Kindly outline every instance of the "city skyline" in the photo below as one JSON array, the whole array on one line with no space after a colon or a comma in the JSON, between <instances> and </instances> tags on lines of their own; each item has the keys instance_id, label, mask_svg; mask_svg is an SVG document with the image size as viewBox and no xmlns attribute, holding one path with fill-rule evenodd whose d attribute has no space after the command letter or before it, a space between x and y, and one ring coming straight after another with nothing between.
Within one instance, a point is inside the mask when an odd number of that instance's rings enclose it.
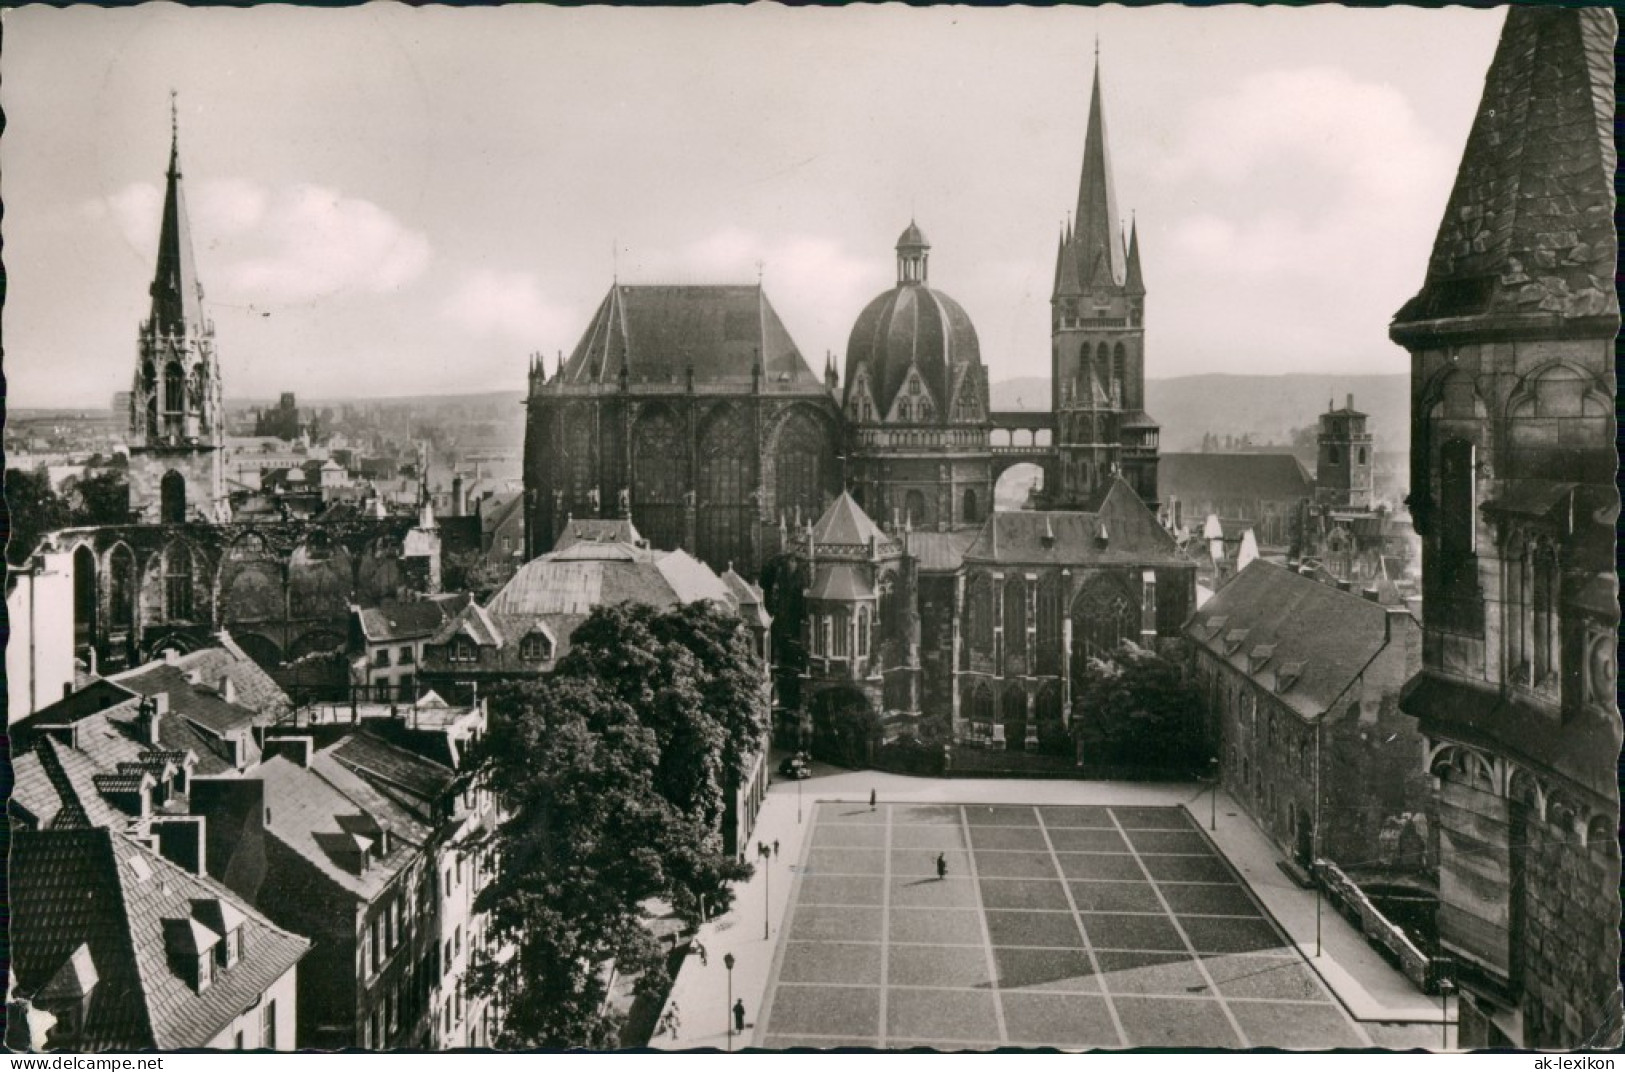
<instances>
[{"instance_id":1,"label":"city skyline","mask_svg":"<svg viewBox=\"0 0 1625 1072\"><path fill-rule=\"evenodd\" d=\"M101 406L127 383L156 241L172 87L179 93L180 148L202 277L231 397L376 397L523 389L527 354L572 349L610 282L762 282L810 364L843 352L856 312L891 281L894 237L912 214L934 243L931 282L962 301L977 326L993 380L1048 373L1047 304L1056 234L1073 199L1097 33L1120 211L1138 221L1148 286L1148 374L1405 371L1405 353L1385 340L1387 321L1423 266L1503 14L1471 11L765 10L210 11L13 11L4 102L8 117L8 371L11 399L23 406ZM1456 46L1441 58L1426 49L1431 30L1447 30ZM783 71L826 71L805 80L775 78Z\"/></svg>"}]
</instances>

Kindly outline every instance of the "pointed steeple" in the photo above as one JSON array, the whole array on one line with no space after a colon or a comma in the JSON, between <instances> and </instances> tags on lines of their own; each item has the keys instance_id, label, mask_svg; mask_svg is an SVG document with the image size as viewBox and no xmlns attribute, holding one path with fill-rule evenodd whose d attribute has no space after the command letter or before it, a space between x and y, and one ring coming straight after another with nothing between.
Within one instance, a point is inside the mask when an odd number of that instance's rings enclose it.
<instances>
[{"instance_id":1,"label":"pointed steeple","mask_svg":"<svg viewBox=\"0 0 1625 1072\"><path fill-rule=\"evenodd\" d=\"M202 288L197 276L181 179L182 175L178 159L178 121L172 92L172 140L155 275L150 289L152 324L157 332L168 335L186 335L189 329L202 332L204 324L202 310Z\"/></svg>"},{"instance_id":2,"label":"pointed steeple","mask_svg":"<svg viewBox=\"0 0 1625 1072\"><path fill-rule=\"evenodd\" d=\"M1127 259L1127 276L1125 286L1129 294L1136 295L1145 295L1145 289L1142 273L1137 232L1137 221L1131 220L1131 226Z\"/></svg>"},{"instance_id":3,"label":"pointed steeple","mask_svg":"<svg viewBox=\"0 0 1625 1072\"><path fill-rule=\"evenodd\" d=\"M1100 285L1109 286L1122 285L1127 275L1106 133L1099 61L1097 54L1078 197L1072 246L1081 281L1087 286Z\"/></svg>"}]
</instances>

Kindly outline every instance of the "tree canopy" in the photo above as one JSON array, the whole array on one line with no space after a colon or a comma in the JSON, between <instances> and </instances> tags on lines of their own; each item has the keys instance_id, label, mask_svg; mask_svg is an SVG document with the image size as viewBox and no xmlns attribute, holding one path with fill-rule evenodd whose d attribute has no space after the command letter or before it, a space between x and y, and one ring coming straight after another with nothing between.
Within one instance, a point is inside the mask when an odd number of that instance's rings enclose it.
<instances>
[{"instance_id":1,"label":"tree canopy","mask_svg":"<svg viewBox=\"0 0 1625 1072\"><path fill-rule=\"evenodd\" d=\"M1179 665L1150 650L1127 641L1107 657L1090 658L1075 684L1072 725L1083 745L1085 761L1152 767L1186 767L1201 763L1210 751L1203 736L1201 695L1188 681Z\"/></svg>"},{"instance_id":2,"label":"tree canopy","mask_svg":"<svg viewBox=\"0 0 1625 1072\"><path fill-rule=\"evenodd\" d=\"M5 473L4 496L8 519L7 561L13 565L22 565L36 549L45 533L70 525L70 507L52 487L44 467L33 470L6 469Z\"/></svg>"},{"instance_id":3,"label":"tree canopy","mask_svg":"<svg viewBox=\"0 0 1625 1072\"><path fill-rule=\"evenodd\" d=\"M721 826L727 794L760 745L766 696L763 669L740 622L705 603L664 611L641 606L601 607L577 628L553 675L509 688L491 696L491 729L476 758L476 771L502 800L503 818L494 833L497 873L479 895L478 907L491 914L493 936L514 955L482 965L472 977L474 987L497 995L507 1009L504 1044L518 1047L613 1046L616 1023L604 1011L612 964L617 975L641 975L640 987L652 990L666 983L662 949L648 927L647 901L663 899L690 925L699 924L701 902L720 910L730 903L729 883L748 877L752 869L724 852Z\"/></svg>"}]
</instances>

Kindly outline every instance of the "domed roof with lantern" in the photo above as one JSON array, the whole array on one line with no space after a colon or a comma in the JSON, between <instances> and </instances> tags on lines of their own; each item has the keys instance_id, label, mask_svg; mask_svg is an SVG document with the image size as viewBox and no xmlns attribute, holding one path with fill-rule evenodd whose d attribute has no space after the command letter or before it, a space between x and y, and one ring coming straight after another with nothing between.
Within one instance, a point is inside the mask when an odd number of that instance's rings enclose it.
<instances>
[{"instance_id":1,"label":"domed roof with lantern","mask_svg":"<svg viewBox=\"0 0 1625 1072\"><path fill-rule=\"evenodd\" d=\"M912 219L897 241L897 280L894 287L871 300L856 320L846 349L845 406L850 416L862 422L945 423L981 423L987 416L986 380L977 334L968 314L956 300L928 285L929 240Z\"/></svg>"}]
</instances>

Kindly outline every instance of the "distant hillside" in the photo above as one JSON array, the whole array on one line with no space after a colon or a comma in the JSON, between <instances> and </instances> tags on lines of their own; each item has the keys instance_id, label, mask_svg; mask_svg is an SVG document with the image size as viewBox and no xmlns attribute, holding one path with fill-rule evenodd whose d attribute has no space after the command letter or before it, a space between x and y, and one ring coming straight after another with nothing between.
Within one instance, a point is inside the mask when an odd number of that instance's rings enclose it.
<instances>
[{"instance_id":1,"label":"distant hillside","mask_svg":"<svg viewBox=\"0 0 1625 1072\"><path fill-rule=\"evenodd\" d=\"M1409 448L1409 377L1402 374L1379 375L1302 373L1275 376L1212 374L1146 381L1147 409L1162 427L1161 447L1165 452L1199 450L1206 432L1221 438L1251 436L1254 443L1289 443L1293 430L1313 426L1331 399L1340 408L1352 392L1356 408L1371 415L1370 426L1381 452L1406 452ZM1049 406L1049 379L1029 376L990 384L991 403L994 409L1043 409Z\"/></svg>"}]
</instances>

